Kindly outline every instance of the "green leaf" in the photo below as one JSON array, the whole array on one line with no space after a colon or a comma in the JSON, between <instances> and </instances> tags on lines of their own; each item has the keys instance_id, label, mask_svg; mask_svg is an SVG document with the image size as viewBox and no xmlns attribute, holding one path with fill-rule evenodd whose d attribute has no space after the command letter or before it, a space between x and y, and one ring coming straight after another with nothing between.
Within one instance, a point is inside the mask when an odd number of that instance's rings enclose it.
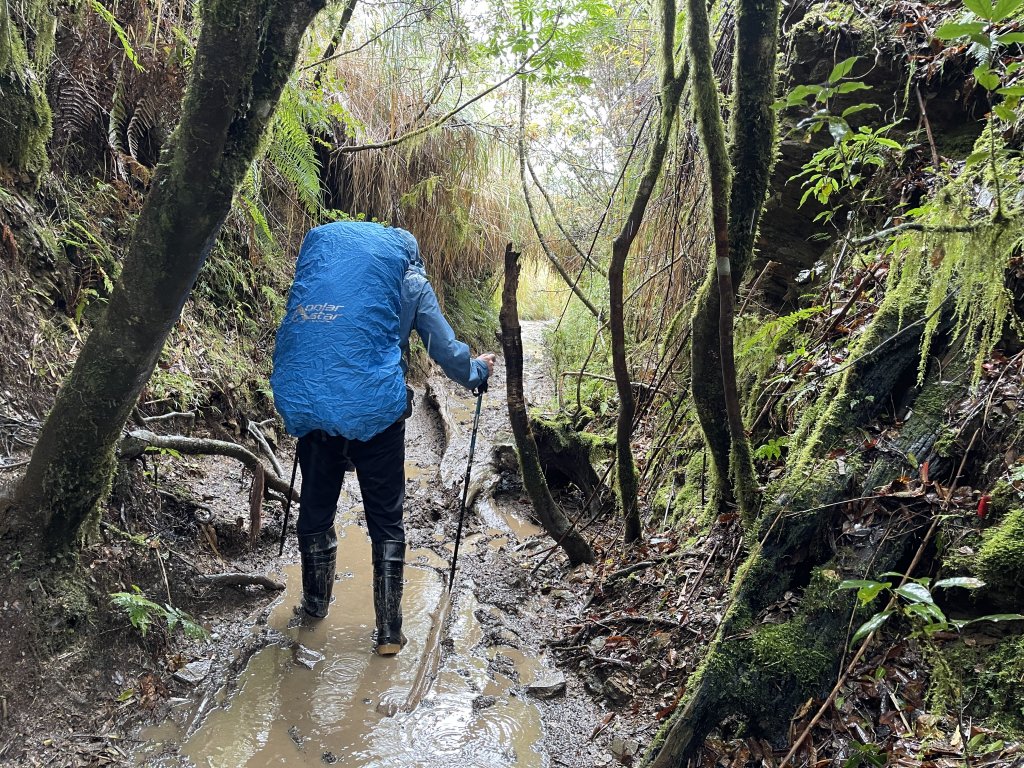
<instances>
[{"instance_id":1,"label":"green leaf","mask_svg":"<svg viewBox=\"0 0 1024 768\"><path fill-rule=\"evenodd\" d=\"M961 587L969 589L975 589L984 586L985 582L979 579L971 577L953 577L936 581L932 588L938 588Z\"/></svg>"},{"instance_id":2,"label":"green leaf","mask_svg":"<svg viewBox=\"0 0 1024 768\"><path fill-rule=\"evenodd\" d=\"M899 595L911 603L933 603L934 601L929 589L918 583L910 582L894 590L897 595Z\"/></svg>"},{"instance_id":3,"label":"green leaf","mask_svg":"<svg viewBox=\"0 0 1024 768\"><path fill-rule=\"evenodd\" d=\"M1000 77L986 64L982 64L975 68L973 72L975 78L979 85L990 91L997 89L1000 84Z\"/></svg>"},{"instance_id":4,"label":"green leaf","mask_svg":"<svg viewBox=\"0 0 1024 768\"><path fill-rule=\"evenodd\" d=\"M836 91L839 94L843 94L863 90L870 90L872 87L860 81L847 81L837 86Z\"/></svg>"},{"instance_id":5,"label":"green leaf","mask_svg":"<svg viewBox=\"0 0 1024 768\"><path fill-rule=\"evenodd\" d=\"M870 109L879 109L878 105L873 103L861 103L847 108L841 113L841 117L846 118L856 113Z\"/></svg>"},{"instance_id":6,"label":"green leaf","mask_svg":"<svg viewBox=\"0 0 1024 768\"><path fill-rule=\"evenodd\" d=\"M1005 86L997 89L997 93L1007 96L1012 96L1019 97L1024 96L1024 85L1011 85L1009 86Z\"/></svg>"},{"instance_id":7,"label":"green leaf","mask_svg":"<svg viewBox=\"0 0 1024 768\"><path fill-rule=\"evenodd\" d=\"M1018 116L1015 110L1005 105L1001 104L993 107L993 112L1001 119L1006 122L1011 123L1016 122Z\"/></svg>"},{"instance_id":8,"label":"green leaf","mask_svg":"<svg viewBox=\"0 0 1024 768\"><path fill-rule=\"evenodd\" d=\"M988 160L990 156L989 152L982 150L973 153L966 158L965 167L969 167Z\"/></svg>"},{"instance_id":9,"label":"green leaf","mask_svg":"<svg viewBox=\"0 0 1024 768\"><path fill-rule=\"evenodd\" d=\"M992 20L998 22L1010 16L1024 4L1024 0L996 0L992 13Z\"/></svg>"},{"instance_id":10,"label":"green leaf","mask_svg":"<svg viewBox=\"0 0 1024 768\"><path fill-rule=\"evenodd\" d=\"M994 10L989 0L964 0L964 6L976 15L984 19L991 19Z\"/></svg>"},{"instance_id":11,"label":"green leaf","mask_svg":"<svg viewBox=\"0 0 1024 768\"><path fill-rule=\"evenodd\" d=\"M857 597L861 606L865 605L873 600L878 594L892 586L891 582L881 582L870 580L845 580L839 585L839 589L850 589L855 588L858 590Z\"/></svg>"},{"instance_id":12,"label":"green leaf","mask_svg":"<svg viewBox=\"0 0 1024 768\"><path fill-rule=\"evenodd\" d=\"M980 22L971 22L967 23L949 23L941 25L934 33L934 37L944 40L949 40L984 32L986 24Z\"/></svg>"},{"instance_id":13,"label":"green leaf","mask_svg":"<svg viewBox=\"0 0 1024 768\"><path fill-rule=\"evenodd\" d=\"M862 639L883 625L892 614L892 611L884 611L875 614L858 629L853 636L851 641L851 645Z\"/></svg>"},{"instance_id":14,"label":"green leaf","mask_svg":"<svg viewBox=\"0 0 1024 768\"><path fill-rule=\"evenodd\" d=\"M828 78L828 83L836 83L848 74L852 69L859 57L853 56L842 61L836 64Z\"/></svg>"},{"instance_id":15,"label":"green leaf","mask_svg":"<svg viewBox=\"0 0 1024 768\"><path fill-rule=\"evenodd\" d=\"M1010 32L1001 34L995 36L995 40L1002 45L1017 43L1016 44L1024 43L1024 32Z\"/></svg>"},{"instance_id":16,"label":"green leaf","mask_svg":"<svg viewBox=\"0 0 1024 768\"><path fill-rule=\"evenodd\" d=\"M145 71L138 58L125 30L115 17L112 12L105 7L99 0L93 0L92 5L94 11L113 29L121 43L123 49L126 56L138 71Z\"/></svg>"},{"instance_id":17,"label":"green leaf","mask_svg":"<svg viewBox=\"0 0 1024 768\"><path fill-rule=\"evenodd\" d=\"M1019 621L1024 620L1024 615L1018 614L995 614L979 617L966 623L970 624L987 621L991 622L1014 621Z\"/></svg>"}]
</instances>

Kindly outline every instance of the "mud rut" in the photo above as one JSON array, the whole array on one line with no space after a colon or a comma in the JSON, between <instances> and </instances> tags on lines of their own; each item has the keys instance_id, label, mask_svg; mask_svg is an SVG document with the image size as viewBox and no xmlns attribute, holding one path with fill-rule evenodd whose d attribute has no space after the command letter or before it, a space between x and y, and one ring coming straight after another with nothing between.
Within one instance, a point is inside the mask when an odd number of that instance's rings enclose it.
<instances>
[{"instance_id":1,"label":"mud rut","mask_svg":"<svg viewBox=\"0 0 1024 768\"><path fill-rule=\"evenodd\" d=\"M474 501L464 534L450 618L442 637L440 670L428 695L413 712L385 715L404 701L426 651L426 642L447 575L475 398L442 379L431 378L407 426L407 559L404 616L409 645L394 659L381 659L372 654L373 615L368 541L355 477L347 477L338 510L339 560L334 602L326 620L307 626L293 616L302 586L294 547L281 571L288 586L282 597L223 634L233 638L208 655L226 662L177 705L166 723L144 730L135 765L225 768L334 765L385 768L442 767L489 768L593 765L598 751L589 738L601 717L577 680L555 669L542 646L562 617L578 611L572 588L552 590L557 603L539 592L527 577L539 550L549 543L525 517L521 492L506 493L511 439L504 403L504 379L500 364L484 402L471 490ZM544 364L542 323L523 323L528 396L535 404L546 401L554 386Z\"/></svg>"}]
</instances>

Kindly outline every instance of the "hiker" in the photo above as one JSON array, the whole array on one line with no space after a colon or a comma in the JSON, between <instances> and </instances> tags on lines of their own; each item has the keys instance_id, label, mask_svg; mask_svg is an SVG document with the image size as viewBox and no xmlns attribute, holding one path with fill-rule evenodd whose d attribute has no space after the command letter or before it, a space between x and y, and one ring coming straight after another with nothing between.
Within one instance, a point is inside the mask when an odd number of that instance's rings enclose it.
<instances>
[{"instance_id":1,"label":"hiker","mask_svg":"<svg viewBox=\"0 0 1024 768\"><path fill-rule=\"evenodd\" d=\"M441 312L434 291L426 275L417 242L410 232L370 222L345 221L326 224L308 231L301 248L283 322L277 332L271 381L275 402L289 434L298 437L297 457L303 478L297 530L303 587L302 610L311 617L322 618L327 615L335 573L337 543L334 521L344 473L353 466L360 486L372 550L374 603L376 618L376 654L395 655L404 644L401 608L405 546L403 507L405 492L405 421L412 413L412 389L405 384L410 333L416 329L428 353L451 379L472 390L485 384L497 358L491 353L472 358L468 346L458 341Z\"/></svg>"}]
</instances>

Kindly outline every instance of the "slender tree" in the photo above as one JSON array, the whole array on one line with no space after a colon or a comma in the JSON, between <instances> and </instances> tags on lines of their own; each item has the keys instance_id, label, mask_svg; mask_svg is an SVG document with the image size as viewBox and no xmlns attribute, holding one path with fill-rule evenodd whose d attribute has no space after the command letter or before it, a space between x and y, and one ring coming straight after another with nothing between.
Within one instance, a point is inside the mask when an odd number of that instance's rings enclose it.
<instances>
[{"instance_id":1,"label":"slender tree","mask_svg":"<svg viewBox=\"0 0 1024 768\"><path fill-rule=\"evenodd\" d=\"M687 79L688 68L685 63L677 67L675 59L675 27L676 7L675 0L661 0L658 7L661 32L659 43L659 93L661 110L647 160L625 222L613 242L611 259L608 272L610 304L609 323L612 337L613 371L620 403L616 432L616 487L625 520L625 539L627 543L638 541L642 535L637 499L638 489L638 476L631 446L635 406L628 364L624 317L624 284L626 263L662 169L682 92Z\"/></svg>"},{"instance_id":2,"label":"slender tree","mask_svg":"<svg viewBox=\"0 0 1024 768\"><path fill-rule=\"evenodd\" d=\"M573 565L596 562L594 552L584 537L566 517L551 495L541 465L538 447L528 417L523 385L523 348L517 301L517 293L520 271L519 256L510 243L506 249L504 261L504 282L500 315L503 349L505 357L507 401L510 422L520 461L524 486L531 499L538 520L549 535L563 548Z\"/></svg>"},{"instance_id":3,"label":"slender tree","mask_svg":"<svg viewBox=\"0 0 1024 768\"><path fill-rule=\"evenodd\" d=\"M120 277L105 312L89 336L48 417L16 495L16 507L3 513L0 530L41 531L47 550L68 550L77 542L83 525L108 491L116 447L126 421L156 363L166 339L223 224L236 189L250 165L294 64L306 29L325 0L211 0L203 5L203 24L178 126L162 159L133 232Z\"/></svg>"},{"instance_id":4,"label":"slender tree","mask_svg":"<svg viewBox=\"0 0 1024 768\"><path fill-rule=\"evenodd\" d=\"M732 79L734 96L730 116L730 145L727 151L717 90L711 65L711 38L706 9L691 2L688 44L694 70L695 117L708 158L715 251L706 280L697 294L692 322L692 391L695 409L708 445L717 491L723 500L735 500L748 522L756 512L757 494L748 441L743 429L732 346L733 309L736 286L733 276L742 276L752 258L757 229L769 185L775 134L775 116L771 108L775 92L779 5L773 0L743 0L737 7L735 53Z\"/></svg>"}]
</instances>

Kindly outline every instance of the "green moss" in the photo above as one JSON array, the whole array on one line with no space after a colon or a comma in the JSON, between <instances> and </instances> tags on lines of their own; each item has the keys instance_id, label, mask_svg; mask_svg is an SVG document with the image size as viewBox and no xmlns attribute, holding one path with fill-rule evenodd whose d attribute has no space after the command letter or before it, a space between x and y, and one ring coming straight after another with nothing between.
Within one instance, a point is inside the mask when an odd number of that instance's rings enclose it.
<instances>
[{"instance_id":1,"label":"green moss","mask_svg":"<svg viewBox=\"0 0 1024 768\"><path fill-rule=\"evenodd\" d=\"M46 145L52 132L52 115L40 77L32 68L28 52L20 33L8 16L6 6L0 7L0 91L4 96L4 119L0 121L0 166L27 173L37 179L49 169Z\"/></svg>"},{"instance_id":2,"label":"green moss","mask_svg":"<svg viewBox=\"0 0 1024 768\"><path fill-rule=\"evenodd\" d=\"M977 556L977 573L986 583L988 588L1013 592L1018 592L1024 589L1024 509L1014 509L997 526L983 534L983 541Z\"/></svg>"},{"instance_id":3,"label":"green moss","mask_svg":"<svg viewBox=\"0 0 1024 768\"><path fill-rule=\"evenodd\" d=\"M970 646L962 641L952 643L939 650L928 691L928 705L937 712L958 714L962 707L970 717L983 720L985 725L1005 732L1013 738L1024 738L1024 635L1003 638L996 646L975 644Z\"/></svg>"},{"instance_id":4,"label":"green moss","mask_svg":"<svg viewBox=\"0 0 1024 768\"><path fill-rule=\"evenodd\" d=\"M807 612L828 609L834 607L836 600L836 592L842 579L837 571L828 567L822 567L813 569L811 580L803 592L801 604L801 610Z\"/></svg>"},{"instance_id":5,"label":"green moss","mask_svg":"<svg viewBox=\"0 0 1024 768\"><path fill-rule=\"evenodd\" d=\"M760 668L784 680L794 680L805 686L816 686L832 664L832 655L819 648L817 638L809 630L803 619L796 618L781 624L766 625L755 632L752 641L753 659Z\"/></svg>"}]
</instances>

